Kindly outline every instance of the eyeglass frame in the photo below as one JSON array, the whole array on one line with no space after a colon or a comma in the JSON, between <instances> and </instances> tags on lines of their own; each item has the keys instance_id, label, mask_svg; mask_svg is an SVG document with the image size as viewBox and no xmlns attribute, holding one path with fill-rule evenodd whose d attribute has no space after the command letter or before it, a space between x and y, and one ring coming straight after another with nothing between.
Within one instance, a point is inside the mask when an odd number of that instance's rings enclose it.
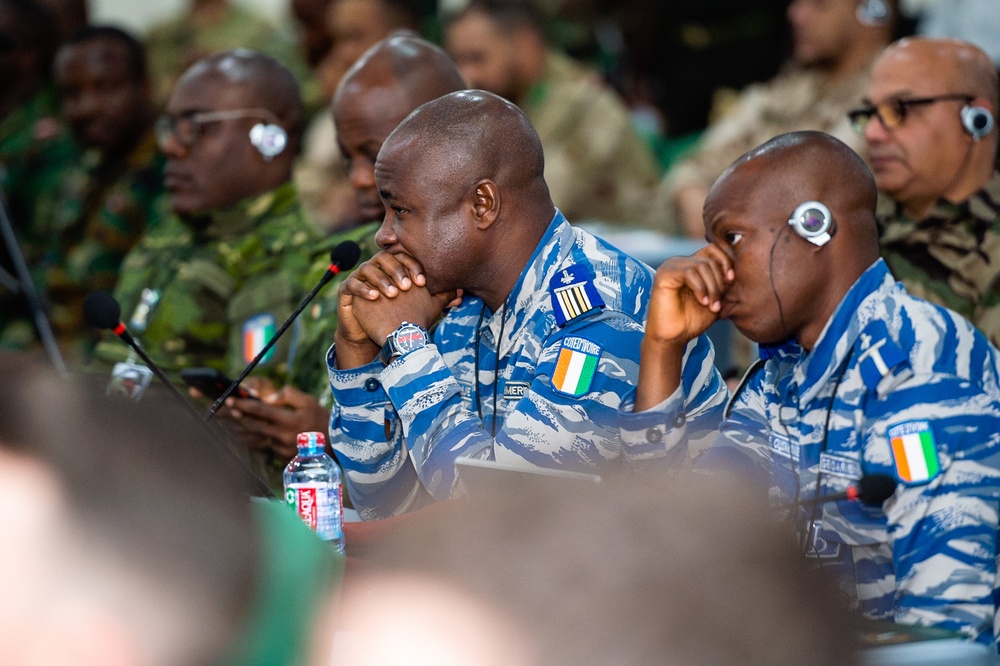
<instances>
[{"instance_id":1,"label":"eyeglass frame","mask_svg":"<svg viewBox=\"0 0 1000 666\"><path fill-rule=\"evenodd\" d=\"M930 104L943 101L962 101L969 105L977 96L965 93L951 93L933 96L886 100L877 104L869 103L862 107L850 110L847 115L853 130L858 136L863 136L865 131L873 116L877 118L885 129L891 131L900 127L905 123L910 107ZM898 122L887 123L880 109L888 106L897 108Z\"/></svg>"},{"instance_id":2,"label":"eyeglass frame","mask_svg":"<svg viewBox=\"0 0 1000 666\"><path fill-rule=\"evenodd\" d=\"M159 116L154 123L154 132L159 148L163 150L168 140L173 137L184 149L191 149L197 144L202 135L202 126L214 122L256 117L268 123L280 124L279 119L270 110L259 107L251 108L211 111L189 111L174 115L165 113ZM178 121L193 122L194 132L193 138L188 142L180 140L176 130Z\"/></svg>"}]
</instances>

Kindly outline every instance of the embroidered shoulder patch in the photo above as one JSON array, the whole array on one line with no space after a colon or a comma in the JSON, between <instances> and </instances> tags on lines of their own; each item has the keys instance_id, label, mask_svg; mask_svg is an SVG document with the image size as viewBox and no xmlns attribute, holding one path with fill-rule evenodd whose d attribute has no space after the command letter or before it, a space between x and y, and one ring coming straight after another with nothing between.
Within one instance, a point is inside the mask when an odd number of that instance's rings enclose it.
<instances>
[{"instance_id":1,"label":"embroidered shoulder patch","mask_svg":"<svg viewBox=\"0 0 1000 666\"><path fill-rule=\"evenodd\" d=\"M556 320L558 326L563 327L568 322L597 308L604 308L605 304L593 283L589 273L584 266L576 264L557 273L550 282L549 288Z\"/></svg>"},{"instance_id":2,"label":"embroidered shoulder patch","mask_svg":"<svg viewBox=\"0 0 1000 666\"><path fill-rule=\"evenodd\" d=\"M566 337L563 341L552 378L552 384L556 391L574 397L579 397L589 391L595 375L602 350L602 347L588 340L578 337Z\"/></svg>"},{"instance_id":3,"label":"embroidered shoulder patch","mask_svg":"<svg viewBox=\"0 0 1000 666\"><path fill-rule=\"evenodd\" d=\"M272 314L260 314L245 320L243 327L243 358L246 363L251 362L273 337L276 331L275 319ZM274 356L274 347L261 359L262 364L268 361Z\"/></svg>"},{"instance_id":4,"label":"embroidered shoulder patch","mask_svg":"<svg viewBox=\"0 0 1000 666\"><path fill-rule=\"evenodd\" d=\"M925 421L912 421L890 427L887 432L894 461L896 474L901 481L908 484L921 484L930 481L940 473L940 466L934 434L929 423Z\"/></svg>"}]
</instances>

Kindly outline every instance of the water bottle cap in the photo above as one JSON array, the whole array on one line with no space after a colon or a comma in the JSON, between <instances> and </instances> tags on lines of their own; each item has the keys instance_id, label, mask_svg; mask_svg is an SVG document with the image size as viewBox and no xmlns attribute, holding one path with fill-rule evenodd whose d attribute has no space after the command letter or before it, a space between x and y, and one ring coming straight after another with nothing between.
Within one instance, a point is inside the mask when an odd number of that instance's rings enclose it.
<instances>
[{"instance_id":1,"label":"water bottle cap","mask_svg":"<svg viewBox=\"0 0 1000 666\"><path fill-rule=\"evenodd\" d=\"M325 448L325 435L321 432L303 432L298 434L297 439L297 444L298 448L319 449Z\"/></svg>"}]
</instances>

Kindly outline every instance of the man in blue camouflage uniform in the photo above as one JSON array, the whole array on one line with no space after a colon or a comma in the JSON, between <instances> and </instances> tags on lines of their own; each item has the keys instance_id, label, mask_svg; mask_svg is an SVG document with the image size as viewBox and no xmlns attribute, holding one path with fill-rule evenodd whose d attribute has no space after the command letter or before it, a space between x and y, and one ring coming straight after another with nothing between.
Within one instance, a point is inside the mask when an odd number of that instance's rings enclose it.
<instances>
[{"instance_id":1,"label":"man in blue camouflage uniform","mask_svg":"<svg viewBox=\"0 0 1000 666\"><path fill-rule=\"evenodd\" d=\"M443 51L410 33L399 33L388 38L367 51L346 74L334 98L331 111L336 125L338 147L345 161L359 210L368 222L358 227L332 235L316 246L314 263L303 279L305 290L312 289L328 268L330 249L346 240L353 240L362 247L361 260L368 260L379 251L374 238L385 212L375 182L375 159L385 139L406 116L420 105L444 94L465 88L455 66ZM296 351L289 370L289 384L276 391L259 382L252 382L262 400L230 398L226 414L239 420L245 427L268 437L278 455L290 459L296 453L296 437L299 432L326 429L332 403L325 357L337 325L338 295L337 287L348 274L344 273L327 286L303 313L293 332L297 337Z\"/></svg>"},{"instance_id":2,"label":"man in blue camouflage uniform","mask_svg":"<svg viewBox=\"0 0 1000 666\"><path fill-rule=\"evenodd\" d=\"M376 178L387 214L376 239L385 250L364 265L342 286L338 327L328 361L335 404L331 419L331 441L344 467L354 504L369 519L400 513L430 500L444 500L457 494L455 460L464 457L492 459L519 466L610 472L622 463L615 418L620 399L634 384L651 280L650 269L594 237L570 226L553 205L543 176L543 157L538 137L522 112L506 100L480 90L447 95L420 107L389 136L378 156ZM691 388L684 410L693 430L716 426L725 394L709 341L700 335L687 346L685 372ZM462 301L448 312L429 341L426 330L462 289Z\"/></svg>"},{"instance_id":3,"label":"man in blue camouflage uniform","mask_svg":"<svg viewBox=\"0 0 1000 666\"><path fill-rule=\"evenodd\" d=\"M717 181L705 205L705 222L710 245L692 257L669 260L659 269L654 285L636 395L620 411L626 455L681 467L692 457L697 468L728 470L758 481L796 527L804 554L840 579L846 595L869 618L945 628L993 646L997 583L997 542L1000 483L1000 395L997 350L958 314L908 295L878 256L874 179L850 148L826 134L805 132L780 136L741 158ZM683 391L677 391L677 351L718 317L730 318L748 338L762 343L762 359L753 366L728 406L719 441L698 457L685 442L683 429L664 430L680 409ZM821 501L874 474L888 474L896 484L893 496L878 505Z\"/></svg>"}]
</instances>

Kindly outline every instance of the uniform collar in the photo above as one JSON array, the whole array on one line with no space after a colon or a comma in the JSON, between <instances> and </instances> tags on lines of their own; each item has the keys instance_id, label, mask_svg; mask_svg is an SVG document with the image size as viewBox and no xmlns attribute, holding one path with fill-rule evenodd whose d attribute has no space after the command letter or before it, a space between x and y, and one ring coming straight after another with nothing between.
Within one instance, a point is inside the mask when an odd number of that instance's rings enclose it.
<instances>
[{"instance_id":1,"label":"uniform collar","mask_svg":"<svg viewBox=\"0 0 1000 666\"><path fill-rule=\"evenodd\" d=\"M500 343L500 354L505 354L512 347L514 339L524 328L525 323L531 319L542 304L549 300L548 285L575 244L575 236L572 228L562 213L557 210L511 292L505 300L506 310L504 329L504 339ZM500 317L494 312L489 319L489 329L495 339L500 329Z\"/></svg>"},{"instance_id":2,"label":"uniform collar","mask_svg":"<svg viewBox=\"0 0 1000 666\"><path fill-rule=\"evenodd\" d=\"M822 389L826 382L840 367L853 347L859 335L876 315L871 299L875 293L883 293L896 287L896 282L884 261L880 257L858 279L847 293L820 335L814 348L803 356L795 370L795 380L802 389L803 403L815 397Z\"/></svg>"},{"instance_id":3,"label":"uniform collar","mask_svg":"<svg viewBox=\"0 0 1000 666\"><path fill-rule=\"evenodd\" d=\"M889 243L905 238L916 229L936 228L970 219L981 221L991 226L997 215L997 211L1000 206L1000 172L994 171L991 177L982 188L963 201L954 203L942 198L937 199L927 214L920 220L915 220L904 212L902 204L888 197L880 197L877 212L877 216L882 226L882 243Z\"/></svg>"},{"instance_id":4,"label":"uniform collar","mask_svg":"<svg viewBox=\"0 0 1000 666\"><path fill-rule=\"evenodd\" d=\"M288 182L266 193L245 199L229 207L181 219L192 230L198 240L237 240L253 231L263 219L288 212L297 205L297 194L293 184Z\"/></svg>"}]
</instances>

